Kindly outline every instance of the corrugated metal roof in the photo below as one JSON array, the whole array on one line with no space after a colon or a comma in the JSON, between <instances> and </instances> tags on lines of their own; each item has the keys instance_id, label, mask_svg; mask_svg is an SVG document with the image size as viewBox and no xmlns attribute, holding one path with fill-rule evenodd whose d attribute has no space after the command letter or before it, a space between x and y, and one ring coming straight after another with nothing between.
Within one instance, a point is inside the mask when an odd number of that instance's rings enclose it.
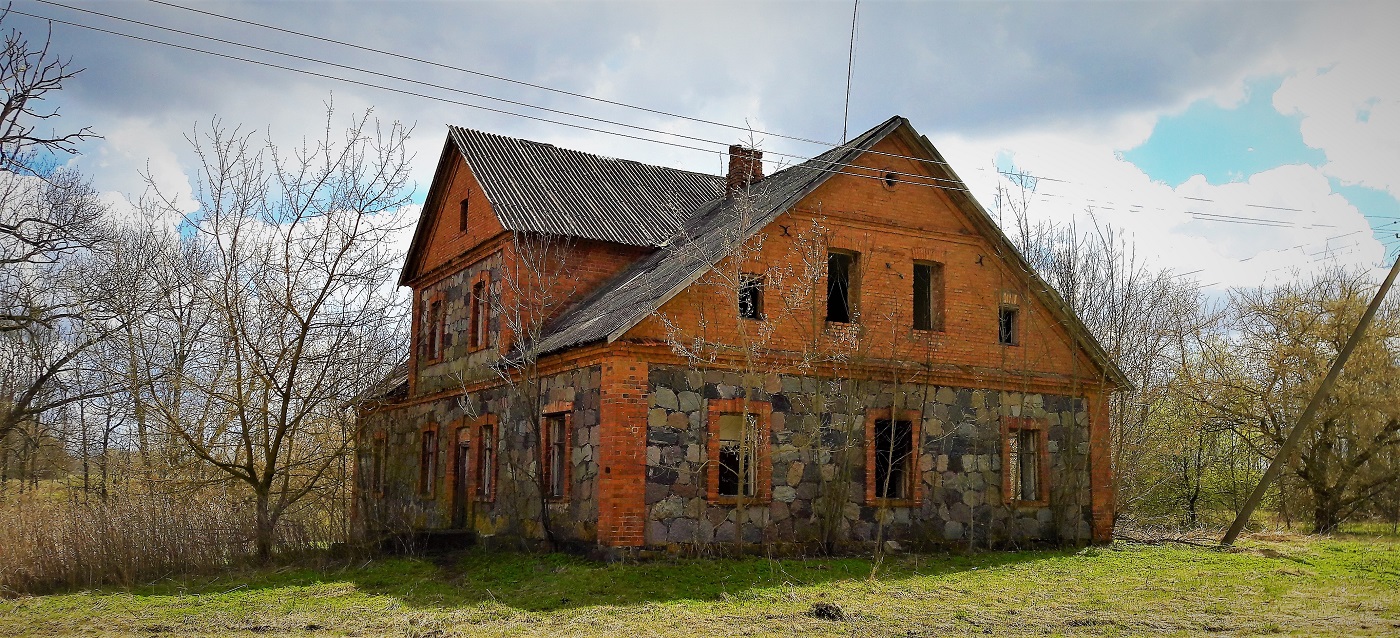
<instances>
[{"instance_id":1,"label":"corrugated metal roof","mask_svg":"<svg viewBox=\"0 0 1400 638\"><path fill-rule=\"evenodd\" d=\"M834 148L804 163L780 171L753 184L748 198L718 199L709 202L693 214L683 228L662 244L658 250L643 258L573 307L544 330L544 335L535 346L537 353L542 354L605 339L621 330L629 329L658 308L676 291L704 272L705 268L723 258L736 243L745 240L804 197L833 174L832 167L845 165L897 128L905 120L896 116L842 146Z\"/></svg>"},{"instance_id":2,"label":"corrugated metal roof","mask_svg":"<svg viewBox=\"0 0 1400 638\"><path fill-rule=\"evenodd\" d=\"M570 236L637 246L655 246L671 237L700 206L723 195L725 177L696 173L563 149L549 144L508 137L452 126L448 134L466 160L505 229Z\"/></svg>"}]
</instances>

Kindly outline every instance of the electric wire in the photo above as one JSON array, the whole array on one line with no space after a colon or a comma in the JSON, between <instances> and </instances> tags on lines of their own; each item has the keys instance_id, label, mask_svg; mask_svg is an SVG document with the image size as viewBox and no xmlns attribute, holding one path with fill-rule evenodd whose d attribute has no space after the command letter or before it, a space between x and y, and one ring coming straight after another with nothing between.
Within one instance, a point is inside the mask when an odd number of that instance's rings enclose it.
<instances>
[{"instance_id":1,"label":"electric wire","mask_svg":"<svg viewBox=\"0 0 1400 638\"><path fill-rule=\"evenodd\" d=\"M371 83L267 62L144 37L136 35L29 13L12 9L13 13L33 18L141 41L238 61L357 85L442 102L559 125L636 140L668 145L679 148L709 153L718 152L713 149L709 149L659 140L613 131L503 110L441 97ZM42 3L93 14L112 19L173 32L255 50L282 55L305 61L323 64L431 87L458 92L473 96L546 111L557 114L571 116L659 134L671 135L722 146L722 142L678 134L660 130L641 127L599 118L595 118L566 111L546 108L506 99L462 90L350 66L282 52L247 44L156 25L136 20L68 6L47 0L35 0ZM884 171L884 175L852 173L836 169L796 166L805 170L824 172L885 181L887 183L901 183L971 193L968 188L957 188L927 183L927 180L955 181L915 174ZM1217 221L1279 227L1299 227L1297 223L1280 220L1275 220L1190 211L1185 212L1202 221ZM833 166L871 171L877 173L882 172L877 169L850 164L826 161L819 158L807 158L793 154L773 153L780 156L821 162ZM1000 174L1061 183L1075 183L1055 178L998 171ZM1249 207L1301 212L1302 209L1254 204L1244 204ZM947 165L946 162L896 155L898 157ZM1185 199L1212 203L1216 200L1186 196L1179 196ZM891 180L891 176L913 177L922 181L912 181L896 178ZM774 137L782 137L815 143L823 143L816 141L778 135ZM1334 227L1331 225L1312 224L1305 228ZM1141 204L1129 204L1129 208L1142 208ZM156 0L150 0L159 4L178 6ZM284 29L258 24L267 28L285 31ZM332 41L338 44L362 48L351 44ZM240 19L223 16L216 16L242 22ZM1049 198L1056 195L1045 193L1037 193ZM740 128L706 121L706 122L733 128ZM666 114L685 119L695 119L671 114ZM1239 261L1243 262L1255 258L1250 257ZM530 85L539 88L549 88L539 85ZM199 10L189 9L194 12L207 13ZM312 38L323 39L317 36L306 35ZM592 97L579 94L575 94L582 97ZM1167 210L1156 206L1157 210ZM305 35L296 32L288 31L300 35ZM648 110L642 107L635 107L644 110ZM602 101L612 102L598 98ZM558 90L565 93L570 92Z\"/></svg>"}]
</instances>

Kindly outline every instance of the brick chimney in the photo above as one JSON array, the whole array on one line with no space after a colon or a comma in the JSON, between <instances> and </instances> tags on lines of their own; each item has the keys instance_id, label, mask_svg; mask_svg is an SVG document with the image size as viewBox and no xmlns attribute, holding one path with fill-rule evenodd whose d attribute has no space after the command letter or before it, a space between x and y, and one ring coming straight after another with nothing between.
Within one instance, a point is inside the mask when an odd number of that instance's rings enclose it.
<instances>
[{"instance_id":1,"label":"brick chimney","mask_svg":"<svg viewBox=\"0 0 1400 638\"><path fill-rule=\"evenodd\" d=\"M726 181L726 195L732 197L745 188L763 178L762 151L740 145L730 145L729 150L729 166Z\"/></svg>"}]
</instances>

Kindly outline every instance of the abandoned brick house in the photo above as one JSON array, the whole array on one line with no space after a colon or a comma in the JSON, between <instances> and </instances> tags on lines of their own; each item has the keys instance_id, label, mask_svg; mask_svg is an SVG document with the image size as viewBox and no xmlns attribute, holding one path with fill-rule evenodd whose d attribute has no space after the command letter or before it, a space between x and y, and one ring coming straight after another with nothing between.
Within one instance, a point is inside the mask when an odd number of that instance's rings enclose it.
<instances>
[{"instance_id":1,"label":"abandoned brick house","mask_svg":"<svg viewBox=\"0 0 1400 638\"><path fill-rule=\"evenodd\" d=\"M400 279L413 290L412 349L406 366L361 412L356 515L365 530L466 531L481 535L541 539L610 551L693 550L719 543L838 546L890 539L919 544L1087 543L1110 540L1113 521L1106 395L1128 382L1065 304L1037 277L936 149L903 118L894 117L841 146L764 177L761 151L731 147L728 175L709 175L608 158L461 128L451 127Z\"/></svg>"}]
</instances>

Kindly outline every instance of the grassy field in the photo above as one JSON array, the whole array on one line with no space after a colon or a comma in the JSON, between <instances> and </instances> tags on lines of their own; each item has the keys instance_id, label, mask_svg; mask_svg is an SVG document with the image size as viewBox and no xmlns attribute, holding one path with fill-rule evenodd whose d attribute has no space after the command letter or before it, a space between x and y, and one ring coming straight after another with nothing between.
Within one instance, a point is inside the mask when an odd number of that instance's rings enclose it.
<instances>
[{"instance_id":1,"label":"grassy field","mask_svg":"<svg viewBox=\"0 0 1400 638\"><path fill-rule=\"evenodd\" d=\"M267 635L324 636L591 635L633 637L657 635L832 635L891 636L997 635L1400 635L1400 539L1351 535L1328 539L1293 536L1254 537L1230 552L1195 547L1123 544L1082 550L907 556L888 559L873 580L868 559L791 560L683 560L607 566L567 556L469 553L439 560L383 559L324 569L279 568L208 579L168 580L129 590L99 590L0 600L0 635L205 636ZM845 612L846 620L823 620L809 613L815 603L835 603Z\"/></svg>"}]
</instances>

